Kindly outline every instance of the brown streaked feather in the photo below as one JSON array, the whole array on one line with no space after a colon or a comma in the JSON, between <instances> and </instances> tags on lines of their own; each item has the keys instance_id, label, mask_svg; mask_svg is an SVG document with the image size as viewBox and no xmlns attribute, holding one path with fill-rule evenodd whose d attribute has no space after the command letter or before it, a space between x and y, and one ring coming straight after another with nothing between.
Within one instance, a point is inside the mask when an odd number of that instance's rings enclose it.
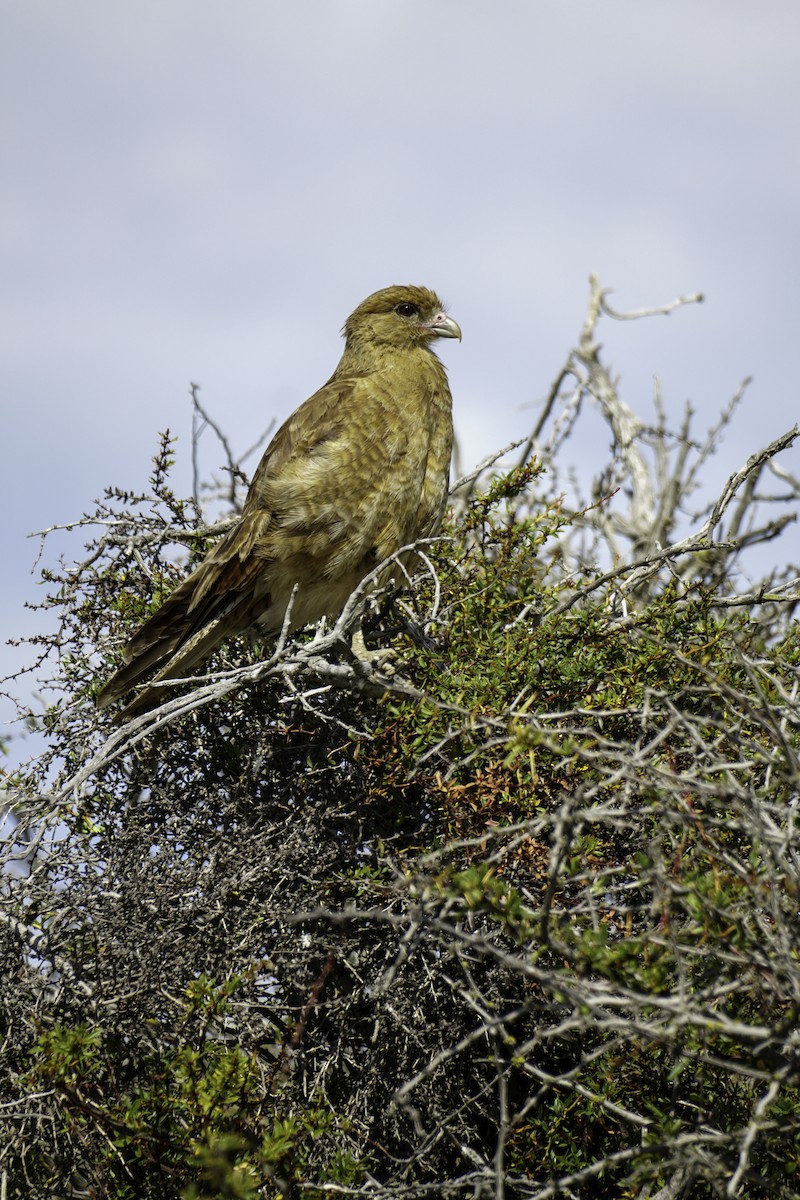
<instances>
[{"instance_id":1,"label":"brown streaked feather","mask_svg":"<svg viewBox=\"0 0 800 1200\"><path fill-rule=\"evenodd\" d=\"M291 415L272 439L254 475L239 523L212 548L205 559L128 642L122 665L97 697L100 707L113 703L134 685L154 675L157 681L184 676L225 640L258 624L263 634L274 635L280 630L294 586L298 585L291 621L294 628L338 612L363 575L406 543L437 532L445 503L452 441L451 399L444 369L429 345L436 336L461 336L457 326L442 314L441 301L427 289L397 286L372 295L347 319L345 352L331 379ZM162 688L137 697L123 715L148 707L164 697ZM397 304L418 306L418 316L410 319L396 311Z\"/></svg>"}]
</instances>

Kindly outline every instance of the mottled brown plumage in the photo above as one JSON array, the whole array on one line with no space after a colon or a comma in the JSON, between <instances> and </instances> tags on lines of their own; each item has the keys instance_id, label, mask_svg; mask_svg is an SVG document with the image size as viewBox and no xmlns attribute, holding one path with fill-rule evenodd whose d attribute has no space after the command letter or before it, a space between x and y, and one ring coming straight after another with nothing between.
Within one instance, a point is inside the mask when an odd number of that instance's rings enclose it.
<instances>
[{"instance_id":1,"label":"mottled brown plumage","mask_svg":"<svg viewBox=\"0 0 800 1200\"><path fill-rule=\"evenodd\" d=\"M254 628L273 637L281 630L293 589L298 585L290 616L293 629L339 612L354 588L376 565L406 544L438 532L446 500L452 443L451 397L444 368L431 347L437 337L460 337L460 330L434 293L422 287L394 286L370 295L346 320L344 353L331 379L293 413L272 439L254 475L239 522L128 642L122 665L97 697L100 708L113 703L138 682L184 677L227 638ZM147 689L127 706L126 716L164 700L162 689Z\"/></svg>"}]
</instances>

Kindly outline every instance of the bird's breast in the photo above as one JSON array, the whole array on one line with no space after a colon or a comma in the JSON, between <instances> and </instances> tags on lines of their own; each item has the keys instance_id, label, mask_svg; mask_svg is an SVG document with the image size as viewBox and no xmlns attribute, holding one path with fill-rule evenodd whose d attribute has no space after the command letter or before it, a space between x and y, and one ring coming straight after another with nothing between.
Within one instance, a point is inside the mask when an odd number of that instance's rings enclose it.
<instances>
[{"instance_id":1,"label":"bird's breast","mask_svg":"<svg viewBox=\"0 0 800 1200\"><path fill-rule=\"evenodd\" d=\"M284 562L294 573L303 568L305 576L332 581L363 577L375 564L421 536L427 536L438 528L446 496L452 441L450 398L441 364L432 370L433 356L426 354L416 375L394 368L354 382L337 409L335 432L321 428L304 453L290 455L273 478L265 479L261 501L270 511L269 531L258 551L262 557Z\"/></svg>"}]
</instances>

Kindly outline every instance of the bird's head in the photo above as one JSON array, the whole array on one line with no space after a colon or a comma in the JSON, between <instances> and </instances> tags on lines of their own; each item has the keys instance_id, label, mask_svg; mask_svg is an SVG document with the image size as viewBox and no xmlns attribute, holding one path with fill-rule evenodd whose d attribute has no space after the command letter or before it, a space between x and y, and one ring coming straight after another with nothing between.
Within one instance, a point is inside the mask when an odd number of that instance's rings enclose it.
<instances>
[{"instance_id":1,"label":"bird's head","mask_svg":"<svg viewBox=\"0 0 800 1200\"><path fill-rule=\"evenodd\" d=\"M396 285L373 293L358 306L347 320L343 329L348 349L369 345L382 345L398 349L408 349L428 345L440 337L461 339L461 331L457 323L446 314L443 303L435 293L424 287L408 285Z\"/></svg>"}]
</instances>

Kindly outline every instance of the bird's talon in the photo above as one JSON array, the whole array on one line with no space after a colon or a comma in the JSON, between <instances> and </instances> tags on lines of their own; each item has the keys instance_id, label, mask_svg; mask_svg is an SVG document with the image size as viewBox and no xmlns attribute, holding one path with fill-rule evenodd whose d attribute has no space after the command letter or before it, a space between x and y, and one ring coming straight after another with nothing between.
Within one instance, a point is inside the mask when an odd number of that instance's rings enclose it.
<instances>
[{"instance_id":1,"label":"bird's talon","mask_svg":"<svg viewBox=\"0 0 800 1200\"><path fill-rule=\"evenodd\" d=\"M378 670L388 677L394 677L397 673L397 668L395 664L396 652L390 647L375 649L370 649L366 646L362 630L358 629L353 635L351 642L351 649L356 659L374 669Z\"/></svg>"}]
</instances>

